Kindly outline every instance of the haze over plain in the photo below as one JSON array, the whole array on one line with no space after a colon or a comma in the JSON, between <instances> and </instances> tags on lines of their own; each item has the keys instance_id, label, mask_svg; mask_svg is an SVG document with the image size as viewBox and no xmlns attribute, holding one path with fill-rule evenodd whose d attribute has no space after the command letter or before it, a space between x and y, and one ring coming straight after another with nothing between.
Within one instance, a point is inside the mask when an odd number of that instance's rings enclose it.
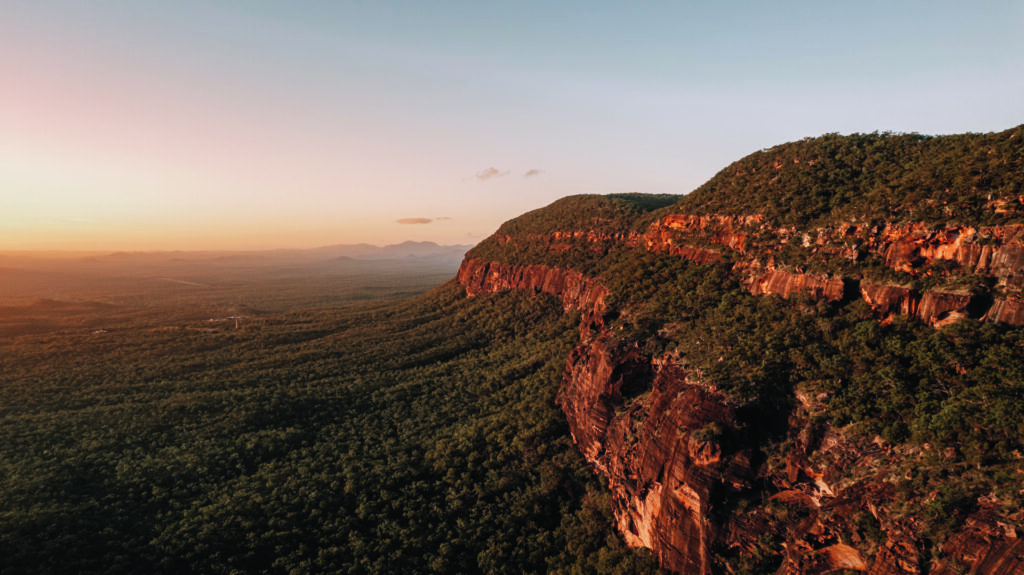
<instances>
[{"instance_id":1,"label":"haze over plain","mask_svg":"<svg viewBox=\"0 0 1024 575\"><path fill-rule=\"evenodd\" d=\"M505 220L568 194L622 192L687 193L736 158L762 147L828 132L912 131L931 134L999 130L1021 123L1024 98L1024 4L1017 1L826 4L807 2L686 4L682 3L542 2L491 3L451 2L135 2L6 2L0 29L0 250L76 249L91 250L258 249L365 242L383 244L415 239L462 245L480 240Z\"/></svg>"}]
</instances>

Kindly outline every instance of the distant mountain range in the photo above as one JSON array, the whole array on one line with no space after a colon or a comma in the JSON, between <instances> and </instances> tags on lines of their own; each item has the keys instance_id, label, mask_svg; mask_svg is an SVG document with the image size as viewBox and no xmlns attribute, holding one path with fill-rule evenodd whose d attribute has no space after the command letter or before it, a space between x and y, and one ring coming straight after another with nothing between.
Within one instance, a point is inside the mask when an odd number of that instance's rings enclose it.
<instances>
[{"instance_id":1,"label":"distant mountain range","mask_svg":"<svg viewBox=\"0 0 1024 575\"><path fill-rule=\"evenodd\" d=\"M406 241L401 243L382 246L377 246L363 243L357 244L342 244L322 247L304 251L336 257L347 257L355 259L387 259L413 257L419 257L442 258L453 257L460 260L473 245L440 245L436 243L427 241L420 242L414 241Z\"/></svg>"},{"instance_id":2,"label":"distant mountain range","mask_svg":"<svg viewBox=\"0 0 1024 575\"><path fill-rule=\"evenodd\" d=\"M434 242L407 241L402 243L379 246L364 243L354 244L341 244L304 249L251 250L243 251L122 251L107 253L48 252L44 255L31 252L14 252L0 253L0 266L27 269L48 269L58 265L61 269L82 265L94 270L108 266L120 267L126 265L145 267L190 264L215 264L231 267L326 264L352 260L365 261L389 261L414 259L457 267L464 255L472 246L468 245L440 245Z\"/></svg>"},{"instance_id":3,"label":"distant mountain range","mask_svg":"<svg viewBox=\"0 0 1024 575\"><path fill-rule=\"evenodd\" d=\"M0 305L17 301L28 301L36 297L69 297L72 292L104 286L109 292L110 282L136 282L141 279L188 282L200 284L232 278L240 282L249 282L254 279L308 277L352 277L363 274L381 274L392 277L436 275L439 283L447 276L455 272L469 247L464 245L444 246L431 242L409 242L383 246L364 244L326 246L309 249L289 249L258 251L189 251L86 253L0 253Z\"/></svg>"}]
</instances>

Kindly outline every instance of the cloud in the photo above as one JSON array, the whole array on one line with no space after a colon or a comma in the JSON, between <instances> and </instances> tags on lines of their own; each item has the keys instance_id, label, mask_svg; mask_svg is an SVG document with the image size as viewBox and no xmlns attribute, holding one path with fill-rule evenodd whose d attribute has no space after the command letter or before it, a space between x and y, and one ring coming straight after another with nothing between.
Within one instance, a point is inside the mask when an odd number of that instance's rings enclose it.
<instances>
[{"instance_id":1,"label":"cloud","mask_svg":"<svg viewBox=\"0 0 1024 575\"><path fill-rule=\"evenodd\" d=\"M475 177L480 180L487 180L492 178L505 176L509 174L509 171L505 171L503 172L494 167L490 167L485 169L478 172Z\"/></svg>"},{"instance_id":2,"label":"cloud","mask_svg":"<svg viewBox=\"0 0 1024 575\"><path fill-rule=\"evenodd\" d=\"M537 169L530 169L525 172L523 176L527 178L540 175L544 173L543 170Z\"/></svg>"},{"instance_id":3,"label":"cloud","mask_svg":"<svg viewBox=\"0 0 1024 575\"><path fill-rule=\"evenodd\" d=\"M452 217L444 216L440 216L440 217L433 218L438 221L446 220L450 220L454 219Z\"/></svg>"},{"instance_id":4,"label":"cloud","mask_svg":"<svg viewBox=\"0 0 1024 575\"><path fill-rule=\"evenodd\" d=\"M416 217L412 217L410 218L401 218L395 221L396 223L403 224L428 224L434 221L430 218Z\"/></svg>"}]
</instances>

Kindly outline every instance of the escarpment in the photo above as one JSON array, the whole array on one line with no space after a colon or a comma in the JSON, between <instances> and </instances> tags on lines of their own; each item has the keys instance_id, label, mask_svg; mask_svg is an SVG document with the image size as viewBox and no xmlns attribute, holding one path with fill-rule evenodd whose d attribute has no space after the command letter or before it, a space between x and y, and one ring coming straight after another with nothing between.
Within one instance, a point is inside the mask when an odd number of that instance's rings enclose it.
<instances>
[{"instance_id":1,"label":"escarpment","mask_svg":"<svg viewBox=\"0 0 1024 575\"><path fill-rule=\"evenodd\" d=\"M597 472L607 477L617 529L627 544L648 548L670 572L818 574L853 571L875 574L958 573L1006 574L1023 572L1024 476L1024 250L1024 126L1001 133L932 138L913 135L824 136L756 152L728 167L688 197L623 195L570 197L510 221L468 253L458 277L469 296L513 289L548 294L581 313L580 341L568 358L557 398L578 448Z\"/></svg>"},{"instance_id":2,"label":"escarpment","mask_svg":"<svg viewBox=\"0 0 1024 575\"><path fill-rule=\"evenodd\" d=\"M830 301L864 299L883 319L905 314L938 328L964 316L1017 326L1024 325L1022 291L1024 284L1024 225L992 226L979 229L952 225L929 231L923 223L866 227L853 225L813 229L800 235L790 228L775 228L763 223L763 217L691 216L670 215L655 222L643 234L596 234L589 232L555 232L523 238L501 237L502 244L534 244L550 251L563 252L588 245L601 256L615 245L667 253L702 265L728 259L750 292L756 295L803 296ZM781 263L779 254L789 247L789 261L818 262L819 271L808 271L806 264ZM752 237L759 238L752 249Z\"/></svg>"},{"instance_id":3,"label":"escarpment","mask_svg":"<svg viewBox=\"0 0 1024 575\"><path fill-rule=\"evenodd\" d=\"M670 250L689 260L688 253L675 244L706 241L722 249L735 250L735 246L745 244L750 251L748 236L759 236L755 252L762 256L743 258L744 249L738 249L736 269L747 271L746 282L753 294L776 294L786 298L798 294L834 301L847 297L861 297L884 317L896 313L913 316L930 325L941 325L949 319L967 316L1022 326L1016 313L1024 284L1024 235L1020 224L979 228L952 225L930 229L922 223L874 226L841 225L835 228L814 228L796 238L794 229L759 227L745 235L728 226L717 230L695 234L675 233L667 240L663 222L652 225L654 239L647 242L648 248ZM967 284L968 290L943 289L943 281L954 284L963 279L988 282L980 285ZM886 274L893 280L919 285L924 279L937 287L922 289L884 283ZM786 255L791 264L780 264L778 255L796 242ZM817 273L808 272L806 263L791 262L809 262L823 269ZM979 287L999 296L986 298L977 292ZM899 273L894 274L870 268L870 263ZM860 284L860 293L847 289L852 284ZM706 262L706 257L698 256L691 261Z\"/></svg>"},{"instance_id":4,"label":"escarpment","mask_svg":"<svg viewBox=\"0 0 1024 575\"><path fill-rule=\"evenodd\" d=\"M607 290L595 279L547 266L516 266L466 259L457 276L469 295L520 289L559 297L566 307L581 310L580 341L569 356L557 398L577 446L596 471L607 477L618 531L629 545L649 548L664 568L675 573L733 573L762 561L784 574L821 574L847 570L886 574L953 573L964 565L978 573L1009 574L1024 568L1019 540L1024 513L1007 516L993 503L978 505L937 551L922 533L921 519L893 506L894 478L932 455L927 447L894 447L879 439L851 438L841 430L816 421L823 410L822 399L798 392L782 433L794 443L774 461L766 461L758 429L750 429L759 407L741 406L724 394L698 369L687 366L674 354L654 356L613 332L608 323ZM887 295L898 313L912 312L902 291ZM865 289L877 302L879 289Z\"/></svg>"}]
</instances>

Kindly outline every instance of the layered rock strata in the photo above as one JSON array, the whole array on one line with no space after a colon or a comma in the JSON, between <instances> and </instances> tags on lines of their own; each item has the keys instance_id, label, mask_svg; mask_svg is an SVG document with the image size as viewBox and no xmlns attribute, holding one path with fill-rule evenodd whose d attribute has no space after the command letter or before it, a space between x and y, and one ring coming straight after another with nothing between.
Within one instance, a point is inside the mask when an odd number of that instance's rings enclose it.
<instances>
[{"instance_id":1,"label":"layered rock strata","mask_svg":"<svg viewBox=\"0 0 1024 575\"><path fill-rule=\"evenodd\" d=\"M1017 326L1024 325L1024 224L981 227L951 225L936 227L921 223L849 224L800 231L791 227L773 227L759 215L737 216L673 214L657 220L644 232L610 234L582 231L556 231L545 236L499 237L500 244L523 242L543 246L552 251L567 251L579 242L607 245L618 244L666 253L703 265L729 259L751 293L756 295L775 294L787 298L798 294L831 301L862 297L884 319L896 314L912 316L938 328L964 316ZM808 260L836 258L855 264L870 259L910 281L920 279L939 286L945 281L961 279L990 282L991 290L978 294L953 288L938 287L924 290L871 280L859 274L847 276L834 272L808 273L799 266L779 266L775 256L794 241Z\"/></svg>"},{"instance_id":2,"label":"layered rock strata","mask_svg":"<svg viewBox=\"0 0 1024 575\"><path fill-rule=\"evenodd\" d=\"M484 292L497 292L511 290L525 290L534 293L546 293L560 298L565 309L578 309L585 312L598 313L604 310L604 300L608 293L607 289L594 280L585 277L580 273L569 270L564 270L543 265L528 265L518 266L478 260L467 259L461 266L456 279L465 287L469 296Z\"/></svg>"}]
</instances>

